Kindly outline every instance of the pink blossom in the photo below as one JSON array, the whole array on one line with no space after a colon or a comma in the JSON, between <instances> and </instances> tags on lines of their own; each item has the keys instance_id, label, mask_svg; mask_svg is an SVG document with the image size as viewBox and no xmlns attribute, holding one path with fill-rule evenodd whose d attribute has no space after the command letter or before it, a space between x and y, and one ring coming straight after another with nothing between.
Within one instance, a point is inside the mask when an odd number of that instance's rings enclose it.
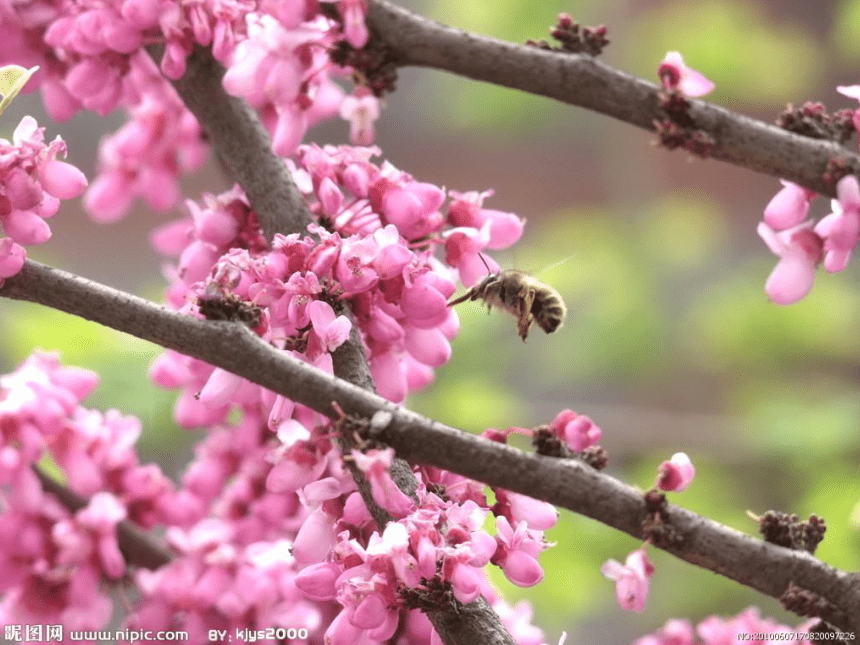
<instances>
[{"instance_id":1,"label":"pink blossom","mask_svg":"<svg viewBox=\"0 0 860 645\"><path fill-rule=\"evenodd\" d=\"M680 53L676 51L668 52L658 69L658 75L665 89L678 89L684 95L690 97L701 97L714 89L714 83L697 71L686 66Z\"/></svg>"},{"instance_id":2,"label":"pink blossom","mask_svg":"<svg viewBox=\"0 0 860 645\"><path fill-rule=\"evenodd\" d=\"M0 280L11 277L20 272L24 265L27 255L25 249L10 238L2 238L0 241Z\"/></svg>"},{"instance_id":3,"label":"pink blossom","mask_svg":"<svg viewBox=\"0 0 860 645\"><path fill-rule=\"evenodd\" d=\"M392 479L389 471L394 455L393 449L388 448L383 450L370 450L365 453L355 450L351 453L358 469L366 474L370 483L374 500L383 508L389 511L396 517L401 517L411 512L415 506L415 502L401 491Z\"/></svg>"},{"instance_id":4,"label":"pink blossom","mask_svg":"<svg viewBox=\"0 0 860 645\"><path fill-rule=\"evenodd\" d=\"M61 161L53 160L39 166L39 177L46 192L60 199L69 199L79 196L87 185L87 181L83 173L78 169L70 164Z\"/></svg>"},{"instance_id":5,"label":"pink blossom","mask_svg":"<svg viewBox=\"0 0 860 645\"><path fill-rule=\"evenodd\" d=\"M764 222L774 230L782 230L799 225L806 217L808 213L811 199L815 197L815 193L793 183L780 179L783 187L770 201L764 210Z\"/></svg>"},{"instance_id":6,"label":"pink blossom","mask_svg":"<svg viewBox=\"0 0 860 645\"><path fill-rule=\"evenodd\" d=\"M616 598L621 608L628 611L643 612L649 591L649 578L654 574L654 566L648 558L643 547L629 554L624 565L614 560L607 561L601 568L601 573L607 578L616 582Z\"/></svg>"},{"instance_id":7,"label":"pink blossom","mask_svg":"<svg viewBox=\"0 0 860 645\"><path fill-rule=\"evenodd\" d=\"M783 231L775 232L766 223L760 222L757 231L768 246L780 259L766 282L765 292L774 303L786 305L797 302L808 294L813 285L816 265L822 260L824 252L824 242L820 236L812 230L812 222L807 222Z\"/></svg>"},{"instance_id":8,"label":"pink blossom","mask_svg":"<svg viewBox=\"0 0 860 645\"><path fill-rule=\"evenodd\" d=\"M314 301L308 307L309 314L313 329L320 343L321 351L332 352L348 339L351 327L349 319L342 315L335 317L334 311L330 305L321 301Z\"/></svg>"},{"instance_id":9,"label":"pink blossom","mask_svg":"<svg viewBox=\"0 0 860 645\"><path fill-rule=\"evenodd\" d=\"M444 219L438 210L444 200L444 194L442 190L430 183L408 182L399 187L393 187L385 192L382 201L382 212L387 223L394 224L403 236L409 240L419 238L427 234L439 226Z\"/></svg>"},{"instance_id":10,"label":"pink blossom","mask_svg":"<svg viewBox=\"0 0 860 645\"><path fill-rule=\"evenodd\" d=\"M344 34L348 42L356 49L361 49L366 45L369 38L369 33L365 24L365 19L368 9L366 0L339 0L337 4L339 12L344 22Z\"/></svg>"},{"instance_id":11,"label":"pink blossom","mask_svg":"<svg viewBox=\"0 0 860 645\"><path fill-rule=\"evenodd\" d=\"M32 117L26 115L14 130L12 142L0 139L0 163L4 177L0 190L5 206L0 211L0 223L9 237L20 244L27 245L42 244L51 238L51 231L45 219L54 215L59 207L59 199L66 199L77 196L86 184L86 180L82 173L71 165L57 160L56 156L65 154L65 143L59 138L46 145L44 138L44 128L40 128Z\"/></svg>"},{"instance_id":12,"label":"pink blossom","mask_svg":"<svg viewBox=\"0 0 860 645\"><path fill-rule=\"evenodd\" d=\"M99 154L99 174L84 198L85 205L94 219L101 222L113 222L125 215L136 196L141 197L153 208L163 212L174 207L179 199L178 177L184 172L195 170L202 165L206 157L206 148L202 140L202 132L195 118L185 107L173 89L164 81L150 60L134 67L131 73L135 80L147 90L144 96L130 110L130 120L120 129L101 143Z\"/></svg>"},{"instance_id":13,"label":"pink blossom","mask_svg":"<svg viewBox=\"0 0 860 645\"><path fill-rule=\"evenodd\" d=\"M824 241L824 268L830 272L835 272L844 270L850 257L850 253L860 242L860 185L855 175L847 175L837 182L837 200L832 200L833 213L826 216L817 223L814 230Z\"/></svg>"},{"instance_id":14,"label":"pink blossom","mask_svg":"<svg viewBox=\"0 0 860 645\"><path fill-rule=\"evenodd\" d=\"M550 424L549 429L563 441L573 450L579 452L597 443L602 435L602 431L589 417L579 414L572 410L567 409L559 413Z\"/></svg>"},{"instance_id":15,"label":"pink blossom","mask_svg":"<svg viewBox=\"0 0 860 645\"><path fill-rule=\"evenodd\" d=\"M535 585L543 579L543 571L537 560L538 554L547 547L540 534L527 528L526 522L519 522L514 529L505 517L498 516L496 522L498 548L491 562L500 566L508 579L516 585L525 587Z\"/></svg>"},{"instance_id":16,"label":"pink blossom","mask_svg":"<svg viewBox=\"0 0 860 645\"><path fill-rule=\"evenodd\" d=\"M633 645L694 645L694 634L693 627L689 621L673 619L668 621L659 631L652 635L637 640Z\"/></svg>"},{"instance_id":17,"label":"pink blossom","mask_svg":"<svg viewBox=\"0 0 860 645\"><path fill-rule=\"evenodd\" d=\"M330 600L335 598L336 592L335 582L342 572L342 567L332 562L321 562L306 567L296 576L295 581L296 586L309 597L315 600Z\"/></svg>"},{"instance_id":18,"label":"pink blossom","mask_svg":"<svg viewBox=\"0 0 860 645\"><path fill-rule=\"evenodd\" d=\"M514 214L483 208L483 200L493 195L493 191L489 190L481 193L475 192L462 193L450 192L454 198L448 208L448 219L455 226L468 228L481 229L486 222L490 222L486 243L486 247L492 249L501 249L506 248L517 242L522 235L525 221Z\"/></svg>"},{"instance_id":19,"label":"pink blossom","mask_svg":"<svg viewBox=\"0 0 860 645\"><path fill-rule=\"evenodd\" d=\"M463 228L454 228L446 233L445 248L445 259L447 263L458 269L461 282L466 286L472 286L485 276L499 271L499 265L494 261L481 253L489 244L489 223L485 223L481 229Z\"/></svg>"},{"instance_id":20,"label":"pink blossom","mask_svg":"<svg viewBox=\"0 0 860 645\"><path fill-rule=\"evenodd\" d=\"M448 298L454 293L455 287L451 282L432 272L427 272L419 276L409 285L404 288L402 294L401 307L403 312L415 326L425 328L435 326L448 317L449 311L447 303Z\"/></svg>"},{"instance_id":21,"label":"pink blossom","mask_svg":"<svg viewBox=\"0 0 860 645\"><path fill-rule=\"evenodd\" d=\"M695 470L688 456L684 452L674 453L670 460L662 463L659 468L656 485L662 490L669 491L681 492L687 488L692 481L695 475Z\"/></svg>"},{"instance_id":22,"label":"pink blossom","mask_svg":"<svg viewBox=\"0 0 860 645\"><path fill-rule=\"evenodd\" d=\"M101 564L107 575L114 579L119 577L125 572L125 561L119 550L116 533L116 525L126 517L127 513L125 508L116 497L108 493L100 492L93 495L88 506L77 513L76 520L80 526L92 532L97 543L97 550Z\"/></svg>"},{"instance_id":23,"label":"pink blossom","mask_svg":"<svg viewBox=\"0 0 860 645\"><path fill-rule=\"evenodd\" d=\"M336 538L334 526L335 518L331 517L323 508L318 508L309 514L300 527L293 543L292 552L297 561L302 564L318 563L324 560L335 544Z\"/></svg>"},{"instance_id":24,"label":"pink blossom","mask_svg":"<svg viewBox=\"0 0 860 645\"><path fill-rule=\"evenodd\" d=\"M774 635L783 636L774 640L797 640L797 636L808 632L810 627L818 622L817 619L803 623L795 629L780 624L772 619L762 617L758 609L753 606L732 617L724 618L717 616L711 616L701 621L695 628L695 632L701 640L702 645L725 645L749 638L751 634ZM687 620L671 620L655 633L637 640L634 645L693 645L700 642L695 640L693 627ZM808 645L809 641L801 639L802 645Z\"/></svg>"},{"instance_id":25,"label":"pink blossom","mask_svg":"<svg viewBox=\"0 0 860 645\"><path fill-rule=\"evenodd\" d=\"M444 335L438 328L422 329L407 325L403 328L405 332L405 345L408 352L420 363L432 367L438 367L447 363L451 356L451 347Z\"/></svg>"},{"instance_id":26,"label":"pink blossom","mask_svg":"<svg viewBox=\"0 0 860 645\"><path fill-rule=\"evenodd\" d=\"M220 406L228 404L246 380L221 368L215 368L205 385L201 390L198 396L199 401L207 405Z\"/></svg>"},{"instance_id":27,"label":"pink blossom","mask_svg":"<svg viewBox=\"0 0 860 645\"><path fill-rule=\"evenodd\" d=\"M359 87L354 90L354 95L345 97L341 103L340 112L341 117L350 123L350 141L356 145L372 145L375 137L373 123L380 117L380 101L372 95L368 89Z\"/></svg>"},{"instance_id":28,"label":"pink blossom","mask_svg":"<svg viewBox=\"0 0 860 645\"><path fill-rule=\"evenodd\" d=\"M523 495L500 489L494 489L497 501L494 513L504 515L514 526L523 520L531 529L547 530L556 525L558 518L558 512L552 504Z\"/></svg>"},{"instance_id":29,"label":"pink blossom","mask_svg":"<svg viewBox=\"0 0 860 645\"><path fill-rule=\"evenodd\" d=\"M133 194L127 185L125 176L120 172L113 172L99 176L93 183L84 198L84 203L87 210L96 222L108 223L117 221L123 217L131 206L133 199Z\"/></svg>"},{"instance_id":30,"label":"pink blossom","mask_svg":"<svg viewBox=\"0 0 860 645\"><path fill-rule=\"evenodd\" d=\"M860 85L854 85L850 86L837 86L837 91L846 96L860 101ZM855 128L860 132L860 107L854 112L852 120Z\"/></svg>"}]
</instances>

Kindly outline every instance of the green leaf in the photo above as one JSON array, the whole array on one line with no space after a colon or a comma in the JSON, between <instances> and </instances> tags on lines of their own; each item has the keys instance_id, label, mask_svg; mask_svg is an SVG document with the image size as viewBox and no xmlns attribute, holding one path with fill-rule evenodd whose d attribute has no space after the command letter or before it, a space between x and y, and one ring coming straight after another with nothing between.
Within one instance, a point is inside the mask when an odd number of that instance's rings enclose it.
<instances>
[{"instance_id":1,"label":"green leaf","mask_svg":"<svg viewBox=\"0 0 860 645\"><path fill-rule=\"evenodd\" d=\"M0 100L0 114L3 113L11 102L18 94L30 78L39 68L38 66L27 69L17 65L7 65L0 68L0 95L2 95L2 100Z\"/></svg>"}]
</instances>

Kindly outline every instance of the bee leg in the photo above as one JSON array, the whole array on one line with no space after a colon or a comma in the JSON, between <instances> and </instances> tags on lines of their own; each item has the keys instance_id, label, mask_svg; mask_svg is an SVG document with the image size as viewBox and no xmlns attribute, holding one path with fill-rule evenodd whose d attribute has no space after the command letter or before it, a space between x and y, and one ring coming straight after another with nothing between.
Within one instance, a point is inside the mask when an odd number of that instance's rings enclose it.
<instances>
[{"instance_id":1,"label":"bee leg","mask_svg":"<svg viewBox=\"0 0 860 645\"><path fill-rule=\"evenodd\" d=\"M517 298L517 308L518 328L519 334L523 341L526 341L530 327L533 322L533 315L531 312L535 297L535 290L530 288L519 294Z\"/></svg>"},{"instance_id":2,"label":"bee leg","mask_svg":"<svg viewBox=\"0 0 860 645\"><path fill-rule=\"evenodd\" d=\"M447 304L449 307L469 300L476 300L473 290L469 290L461 296L450 301Z\"/></svg>"}]
</instances>

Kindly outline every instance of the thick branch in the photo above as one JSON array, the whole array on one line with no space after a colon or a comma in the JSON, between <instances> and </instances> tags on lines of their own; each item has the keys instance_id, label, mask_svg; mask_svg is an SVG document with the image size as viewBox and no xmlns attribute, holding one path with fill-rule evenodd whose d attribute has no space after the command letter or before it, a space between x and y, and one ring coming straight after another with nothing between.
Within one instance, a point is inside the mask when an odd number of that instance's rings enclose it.
<instances>
[{"instance_id":1,"label":"thick branch","mask_svg":"<svg viewBox=\"0 0 860 645\"><path fill-rule=\"evenodd\" d=\"M514 44L452 28L412 13L385 0L370 0L368 22L376 44L383 46L398 65L428 67L554 99L601 113L653 132L655 119L664 119L665 115L659 108L656 85L615 69L588 55L553 52L530 46ZM844 157L854 169L860 169L860 156L835 143L801 136L700 100L691 99L691 115L697 127L712 136L717 144L710 156L760 172L793 181L820 193L835 196L835 188L823 179L828 160Z\"/></svg>"},{"instance_id":2,"label":"thick branch","mask_svg":"<svg viewBox=\"0 0 860 645\"><path fill-rule=\"evenodd\" d=\"M541 499L592 518L641 539L645 509L641 492L576 460L556 459L528 454L435 422L395 405L366 390L321 371L270 346L240 324L198 320L79 277L28 260L23 271L0 288L0 296L36 302L89 319L216 365L334 418L333 401L349 414L370 419L377 410L390 411L392 418L383 435L400 457L412 463L436 466L496 486ZM828 600L831 608L821 617L839 628L860 633L860 579L835 569L807 554L766 543L672 505L669 512L672 524L684 538L680 545L666 550L683 559L778 598L791 582Z\"/></svg>"},{"instance_id":3,"label":"thick branch","mask_svg":"<svg viewBox=\"0 0 860 645\"><path fill-rule=\"evenodd\" d=\"M310 212L282 159L273 153L270 139L254 111L244 100L228 95L220 84L225 70L213 57L209 48L196 47L187 62L187 74L173 83L182 100L199 121L227 176L241 185L259 219L261 227L267 239L271 240L275 233L305 232L307 226L312 220ZM159 52L153 49L153 57L160 58Z\"/></svg>"}]
</instances>

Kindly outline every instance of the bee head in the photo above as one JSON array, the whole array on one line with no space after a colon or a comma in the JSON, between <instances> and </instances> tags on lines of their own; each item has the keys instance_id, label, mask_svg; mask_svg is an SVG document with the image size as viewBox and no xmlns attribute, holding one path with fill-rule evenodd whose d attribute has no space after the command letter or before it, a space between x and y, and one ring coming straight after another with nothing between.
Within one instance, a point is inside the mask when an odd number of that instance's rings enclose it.
<instances>
[{"instance_id":1,"label":"bee head","mask_svg":"<svg viewBox=\"0 0 860 645\"><path fill-rule=\"evenodd\" d=\"M484 293L489 286L496 282L499 278L500 273L489 273L480 280L476 285L471 288L478 293Z\"/></svg>"}]
</instances>

